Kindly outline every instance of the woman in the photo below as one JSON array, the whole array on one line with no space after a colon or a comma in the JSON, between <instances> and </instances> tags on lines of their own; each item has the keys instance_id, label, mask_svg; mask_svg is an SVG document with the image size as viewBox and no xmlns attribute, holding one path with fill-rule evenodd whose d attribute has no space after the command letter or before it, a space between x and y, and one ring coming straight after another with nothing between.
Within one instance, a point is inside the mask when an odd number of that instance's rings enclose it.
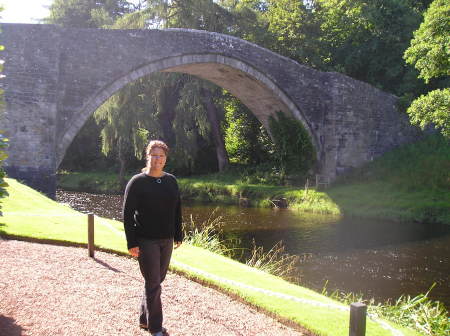
<instances>
[{"instance_id":1,"label":"woman","mask_svg":"<svg viewBox=\"0 0 450 336\"><path fill-rule=\"evenodd\" d=\"M181 244L183 239L181 219L181 207L180 196L177 182L174 176L163 171L166 161L169 147L162 141L152 140L146 148L147 164L142 173L133 176L126 186L124 198L123 213L124 225L128 248L131 255L138 258L140 269L145 281L145 288L140 311L140 328L148 329L151 334L157 336L167 335L166 331L162 326L163 319L161 301L161 284L166 275L174 245L177 249Z\"/></svg>"}]
</instances>

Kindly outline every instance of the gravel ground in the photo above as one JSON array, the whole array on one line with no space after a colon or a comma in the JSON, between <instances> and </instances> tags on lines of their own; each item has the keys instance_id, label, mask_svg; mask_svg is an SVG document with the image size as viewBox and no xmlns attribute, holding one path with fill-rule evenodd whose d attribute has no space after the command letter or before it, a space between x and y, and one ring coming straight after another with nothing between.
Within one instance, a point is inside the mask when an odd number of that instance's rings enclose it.
<instances>
[{"instance_id":1,"label":"gravel ground","mask_svg":"<svg viewBox=\"0 0 450 336\"><path fill-rule=\"evenodd\" d=\"M138 308L143 288L143 283L137 262L132 259L96 251L95 259L88 258L86 249L33 243L0 239L0 336L36 335L149 335L138 327ZM163 285L164 324L171 336L186 335L302 335L299 331L293 330L262 313L223 294L170 272Z\"/></svg>"}]
</instances>

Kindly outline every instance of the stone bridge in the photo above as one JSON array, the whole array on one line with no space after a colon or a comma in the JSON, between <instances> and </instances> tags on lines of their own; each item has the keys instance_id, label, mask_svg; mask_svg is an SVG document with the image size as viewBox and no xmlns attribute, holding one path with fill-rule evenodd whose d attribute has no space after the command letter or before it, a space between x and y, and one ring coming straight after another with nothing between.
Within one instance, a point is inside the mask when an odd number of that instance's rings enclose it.
<instances>
[{"instance_id":1,"label":"stone bridge","mask_svg":"<svg viewBox=\"0 0 450 336\"><path fill-rule=\"evenodd\" d=\"M319 172L333 178L350 168L357 167L402 143L411 141L418 133L410 126L406 117L396 111L396 98L369 85L338 73L317 71L244 40L222 34L184 29L152 30L118 30L62 28L53 25L33 24L2 24L0 42L6 48L0 56L5 62L3 74L7 76L0 81L6 104L6 112L0 121L0 128L10 140L9 155L5 167L9 176L23 180L31 186L54 196L56 179L55 173L73 139L90 115L108 98L129 83L141 77L158 71L188 73L210 81L226 89L242 101L266 127L269 116L280 110L300 121L310 135L317 154Z\"/></svg>"}]
</instances>

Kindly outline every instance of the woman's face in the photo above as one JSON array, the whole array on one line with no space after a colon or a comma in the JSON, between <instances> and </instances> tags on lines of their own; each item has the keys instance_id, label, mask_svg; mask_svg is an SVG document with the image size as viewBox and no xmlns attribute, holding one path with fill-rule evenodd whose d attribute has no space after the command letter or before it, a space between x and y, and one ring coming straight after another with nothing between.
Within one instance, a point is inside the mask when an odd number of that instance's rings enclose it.
<instances>
[{"instance_id":1,"label":"woman's face","mask_svg":"<svg viewBox=\"0 0 450 336\"><path fill-rule=\"evenodd\" d=\"M163 149L156 147L152 149L151 149L150 153L147 155L147 159L149 164L150 169L155 170L163 170L164 167L166 162L166 155Z\"/></svg>"}]
</instances>

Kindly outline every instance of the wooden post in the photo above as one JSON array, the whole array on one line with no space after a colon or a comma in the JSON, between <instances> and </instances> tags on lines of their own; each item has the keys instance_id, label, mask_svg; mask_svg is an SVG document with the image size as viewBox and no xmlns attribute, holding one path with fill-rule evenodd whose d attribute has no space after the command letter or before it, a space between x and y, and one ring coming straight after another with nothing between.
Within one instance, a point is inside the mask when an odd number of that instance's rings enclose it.
<instances>
[{"instance_id":1,"label":"wooden post","mask_svg":"<svg viewBox=\"0 0 450 336\"><path fill-rule=\"evenodd\" d=\"M88 253L89 257L93 258L94 256L94 214L90 213L88 215Z\"/></svg>"},{"instance_id":2,"label":"wooden post","mask_svg":"<svg viewBox=\"0 0 450 336\"><path fill-rule=\"evenodd\" d=\"M350 321L349 336L365 336L366 330L366 318L367 306L364 304L359 302L357 303L352 303L350 306Z\"/></svg>"}]
</instances>

